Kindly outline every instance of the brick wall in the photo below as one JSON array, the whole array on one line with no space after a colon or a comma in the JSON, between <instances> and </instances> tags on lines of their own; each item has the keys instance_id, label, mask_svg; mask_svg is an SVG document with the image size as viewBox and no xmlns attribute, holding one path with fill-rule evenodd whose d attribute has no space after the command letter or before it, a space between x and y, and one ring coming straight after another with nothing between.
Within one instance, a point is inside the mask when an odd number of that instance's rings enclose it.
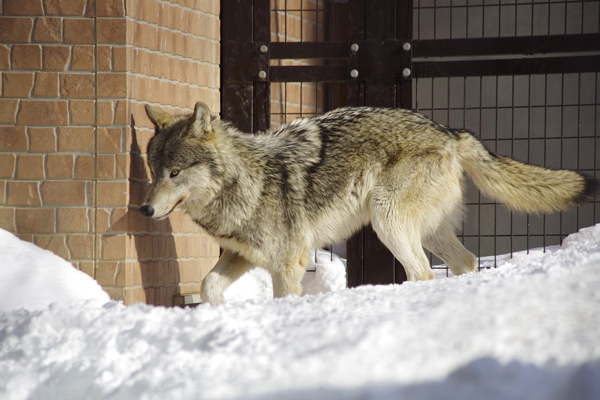
<instances>
[{"instance_id":1,"label":"brick wall","mask_svg":"<svg viewBox=\"0 0 600 400\"><path fill-rule=\"evenodd\" d=\"M215 263L219 252L218 246L182 213L175 213L167 220L158 222L142 217L137 210L143 199L149 178L145 152L153 131L143 107L148 103L173 113L190 113L196 100L203 100L215 112L219 112L219 0L95 0L0 0L0 223L1 227L54 252L97 280L112 297L128 304L143 301L153 304L172 305L174 293L197 293L203 277Z\"/></svg>"}]
</instances>

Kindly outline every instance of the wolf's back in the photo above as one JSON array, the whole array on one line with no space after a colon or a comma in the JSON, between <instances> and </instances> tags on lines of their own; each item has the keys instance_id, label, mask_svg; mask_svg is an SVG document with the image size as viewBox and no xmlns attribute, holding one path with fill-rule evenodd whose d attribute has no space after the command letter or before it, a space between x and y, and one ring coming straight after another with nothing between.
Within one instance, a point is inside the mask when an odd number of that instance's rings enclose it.
<instances>
[{"instance_id":1,"label":"wolf's back","mask_svg":"<svg viewBox=\"0 0 600 400\"><path fill-rule=\"evenodd\" d=\"M513 210L529 213L546 213L565 210L583 203L596 193L598 186L598 181L584 176L574 171L566 170L553 170L519 162L509 158L495 155L486 150L480 141L467 132L460 132L459 137L459 155L462 160L463 167L479 189L487 196L503 203Z\"/></svg>"}]
</instances>

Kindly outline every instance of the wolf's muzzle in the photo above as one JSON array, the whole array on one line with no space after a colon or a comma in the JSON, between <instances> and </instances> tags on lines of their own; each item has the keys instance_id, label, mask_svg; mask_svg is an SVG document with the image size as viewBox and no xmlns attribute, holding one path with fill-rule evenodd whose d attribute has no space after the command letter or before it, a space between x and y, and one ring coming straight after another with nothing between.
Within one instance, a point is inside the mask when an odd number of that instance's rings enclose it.
<instances>
[{"instance_id":1,"label":"wolf's muzzle","mask_svg":"<svg viewBox=\"0 0 600 400\"><path fill-rule=\"evenodd\" d=\"M154 209L152 206L148 205L145 205L140 208L140 212L144 215L148 217L152 217L154 213Z\"/></svg>"}]
</instances>

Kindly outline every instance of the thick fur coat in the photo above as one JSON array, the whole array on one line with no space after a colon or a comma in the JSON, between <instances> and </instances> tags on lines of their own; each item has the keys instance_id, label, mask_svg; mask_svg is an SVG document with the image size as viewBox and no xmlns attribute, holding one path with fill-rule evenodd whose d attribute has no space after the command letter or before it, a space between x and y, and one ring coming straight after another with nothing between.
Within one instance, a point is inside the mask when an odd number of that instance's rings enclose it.
<instances>
[{"instance_id":1,"label":"thick fur coat","mask_svg":"<svg viewBox=\"0 0 600 400\"><path fill-rule=\"evenodd\" d=\"M253 134L240 132L228 122L216 120L205 104L198 102L192 116L174 116L149 106L145 108L156 129L156 134L149 144L147 156L154 181L140 212L156 219L166 218L174 209L180 208L217 240L224 251L216 266L203 280L201 296L203 302L217 304L223 302L223 290L250 268L260 265L271 272L275 297L302 293L300 284L309 249L345 239L366 224L371 223L379 238L403 265L410 281L434 278L422 246L445 261L455 275L476 270L476 259L454 235L455 226L462 221L464 181L465 172L486 195L517 211L543 213L567 209L583 202L595 192L596 182L572 171L544 169L492 154L468 132L442 126L417 113L400 109L368 108L341 108L314 118L299 119L272 132Z\"/></svg>"}]
</instances>

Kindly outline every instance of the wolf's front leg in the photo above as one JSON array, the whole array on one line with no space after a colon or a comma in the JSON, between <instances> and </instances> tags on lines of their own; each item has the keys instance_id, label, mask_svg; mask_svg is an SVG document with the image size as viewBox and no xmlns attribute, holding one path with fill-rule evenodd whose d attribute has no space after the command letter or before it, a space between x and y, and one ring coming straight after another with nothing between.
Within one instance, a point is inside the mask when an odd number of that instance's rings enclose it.
<instances>
[{"instance_id":1,"label":"wolf's front leg","mask_svg":"<svg viewBox=\"0 0 600 400\"><path fill-rule=\"evenodd\" d=\"M301 281L305 271L305 265L296 264L295 265L284 267L281 271L275 272L271 272L273 284L273 293L275 298L279 298L284 297L290 294L294 294L298 296L302 296L302 290Z\"/></svg>"},{"instance_id":2,"label":"wolf's front leg","mask_svg":"<svg viewBox=\"0 0 600 400\"><path fill-rule=\"evenodd\" d=\"M225 250L214 267L202 281L201 292L201 299L203 303L209 303L212 305L217 305L223 303L223 293L229 286L246 272L255 266L237 253L227 250Z\"/></svg>"}]
</instances>

